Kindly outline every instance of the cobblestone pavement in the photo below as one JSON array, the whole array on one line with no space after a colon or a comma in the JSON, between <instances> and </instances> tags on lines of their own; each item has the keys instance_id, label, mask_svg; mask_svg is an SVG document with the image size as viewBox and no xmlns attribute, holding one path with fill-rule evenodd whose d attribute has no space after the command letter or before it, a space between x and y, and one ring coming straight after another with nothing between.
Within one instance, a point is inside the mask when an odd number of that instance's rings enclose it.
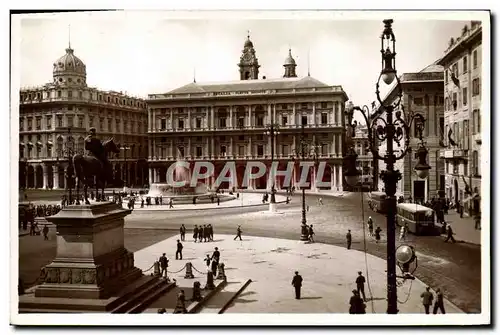
<instances>
[{"instance_id":1,"label":"cobblestone pavement","mask_svg":"<svg viewBox=\"0 0 500 335\"><path fill-rule=\"evenodd\" d=\"M192 239L191 227L196 225L212 223L215 234L220 233L231 234L235 233L237 225L242 225L243 235L296 239L300 238L301 210L301 196L296 194L289 205L282 204L278 205L278 214L271 214L259 207L242 209L212 210L181 212L133 213L126 218L126 228L161 229L178 229L183 222L188 230L186 237L188 241ZM435 236L418 236L408 235L406 242L416 247L418 258L418 268L415 275L435 289L440 287L450 301L466 312L478 314L481 310L481 246L464 243L444 243L443 237ZM318 204L318 196L308 195L306 200L311 209L307 212L307 223L313 225L316 235L316 241L336 245L344 245L346 231L351 228L353 239L353 249L363 250L363 227L362 222L366 222L368 216L372 216L376 226L382 227L382 240L378 244L370 237L366 239L367 253L386 259L386 226L385 217L368 209L366 203L361 204L361 194L350 194L342 197L331 197L323 196L323 205Z\"/></svg>"}]
</instances>

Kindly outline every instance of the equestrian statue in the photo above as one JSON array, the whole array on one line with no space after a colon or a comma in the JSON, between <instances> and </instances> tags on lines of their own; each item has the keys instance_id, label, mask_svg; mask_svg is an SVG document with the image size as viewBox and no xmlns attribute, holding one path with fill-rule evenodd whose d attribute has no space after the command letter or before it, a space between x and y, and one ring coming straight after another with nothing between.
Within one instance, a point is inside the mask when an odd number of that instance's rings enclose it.
<instances>
[{"instance_id":1,"label":"equestrian statue","mask_svg":"<svg viewBox=\"0 0 500 335\"><path fill-rule=\"evenodd\" d=\"M77 197L76 204L79 204L79 195L80 183L83 185L85 204L90 204L87 193L88 186L95 184L96 196L97 201L104 201L105 197L104 192L107 183L113 181L113 171L107 157L109 153L119 153L120 151L113 138L107 140L102 142L96 137L96 129L90 127L89 134L85 139L85 150L89 151L86 155L80 154L73 155L73 163L76 176L76 187ZM99 185L103 193L99 194Z\"/></svg>"}]
</instances>

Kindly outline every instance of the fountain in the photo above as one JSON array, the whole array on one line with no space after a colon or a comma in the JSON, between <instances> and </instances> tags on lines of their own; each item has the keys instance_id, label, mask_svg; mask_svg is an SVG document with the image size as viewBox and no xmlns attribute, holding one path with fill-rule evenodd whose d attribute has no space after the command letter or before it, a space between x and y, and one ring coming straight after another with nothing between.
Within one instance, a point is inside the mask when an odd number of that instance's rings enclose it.
<instances>
[{"instance_id":1,"label":"fountain","mask_svg":"<svg viewBox=\"0 0 500 335\"><path fill-rule=\"evenodd\" d=\"M168 183L160 182L150 184L149 192L144 196L153 198L161 196L163 204L167 204L171 198L174 204L193 204L194 202L199 203L212 203L211 198L215 195L206 184L201 182L197 182L195 187L191 185L191 177L188 171L181 165L179 159L173 172L174 176L173 177L176 182L186 182L186 185L181 187L175 186ZM231 200L233 197L218 195L221 201Z\"/></svg>"}]
</instances>

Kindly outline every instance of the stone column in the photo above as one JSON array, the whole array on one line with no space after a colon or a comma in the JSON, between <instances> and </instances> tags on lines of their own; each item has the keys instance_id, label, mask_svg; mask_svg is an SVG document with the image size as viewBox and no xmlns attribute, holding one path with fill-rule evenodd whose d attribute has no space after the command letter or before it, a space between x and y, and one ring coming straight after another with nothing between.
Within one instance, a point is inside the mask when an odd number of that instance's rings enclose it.
<instances>
[{"instance_id":1,"label":"stone column","mask_svg":"<svg viewBox=\"0 0 500 335\"><path fill-rule=\"evenodd\" d=\"M151 119L152 125L152 129L150 130L155 131L157 130L156 123L156 114L155 109L152 109L152 121Z\"/></svg>"},{"instance_id":2,"label":"stone column","mask_svg":"<svg viewBox=\"0 0 500 335\"><path fill-rule=\"evenodd\" d=\"M188 113L187 122L186 121L187 125L187 130L191 130L191 107L186 108L188 109Z\"/></svg>"},{"instance_id":3,"label":"stone column","mask_svg":"<svg viewBox=\"0 0 500 335\"><path fill-rule=\"evenodd\" d=\"M188 140L188 152L186 153L189 153L185 156L188 156L185 158L190 159L191 159L192 154L191 149L191 137L189 137Z\"/></svg>"},{"instance_id":4,"label":"stone column","mask_svg":"<svg viewBox=\"0 0 500 335\"><path fill-rule=\"evenodd\" d=\"M343 176L342 165L339 165L339 181L338 185L339 191L343 191Z\"/></svg>"},{"instance_id":5,"label":"stone column","mask_svg":"<svg viewBox=\"0 0 500 335\"><path fill-rule=\"evenodd\" d=\"M208 109L207 107L206 115L205 126L204 128L210 128L210 114Z\"/></svg>"},{"instance_id":6,"label":"stone column","mask_svg":"<svg viewBox=\"0 0 500 335\"><path fill-rule=\"evenodd\" d=\"M34 170L33 179L34 187L32 188L36 189L37 187L37 172L38 166L36 165L34 166L33 167L33 172Z\"/></svg>"},{"instance_id":7,"label":"stone column","mask_svg":"<svg viewBox=\"0 0 500 335\"><path fill-rule=\"evenodd\" d=\"M248 105L248 127L252 128L251 127L253 126L252 121L252 112L251 105Z\"/></svg>"},{"instance_id":8,"label":"stone column","mask_svg":"<svg viewBox=\"0 0 500 335\"><path fill-rule=\"evenodd\" d=\"M272 117L272 111L271 104L268 103L267 108L268 112L268 116L267 121L266 123L271 124L273 122Z\"/></svg>"},{"instance_id":9,"label":"stone column","mask_svg":"<svg viewBox=\"0 0 500 335\"><path fill-rule=\"evenodd\" d=\"M291 124L294 128L297 123L296 120L297 122L296 109L296 104L294 103L292 104L293 108L292 106L292 113L293 117L292 118L292 122Z\"/></svg>"},{"instance_id":10,"label":"stone column","mask_svg":"<svg viewBox=\"0 0 500 335\"><path fill-rule=\"evenodd\" d=\"M43 189L47 189L49 188L48 175L48 169L46 164L44 164L42 165L43 173L43 186L42 184Z\"/></svg>"},{"instance_id":11,"label":"stone column","mask_svg":"<svg viewBox=\"0 0 500 335\"><path fill-rule=\"evenodd\" d=\"M170 157L174 159L176 158L176 149L174 152L174 144L172 139L170 140L169 157Z\"/></svg>"},{"instance_id":12,"label":"stone column","mask_svg":"<svg viewBox=\"0 0 500 335\"><path fill-rule=\"evenodd\" d=\"M230 139L230 145L229 154L229 158L232 158L234 155L233 144L234 144L233 140L233 136L231 136Z\"/></svg>"},{"instance_id":13,"label":"stone column","mask_svg":"<svg viewBox=\"0 0 500 335\"><path fill-rule=\"evenodd\" d=\"M148 109L148 131L149 131L153 130L151 128L151 109Z\"/></svg>"},{"instance_id":14,"label":"stone column","mask_svg":"<svg viewBox=\"0 0 500 335\"><path fill-rule=\"evenodd\" d=\"M215 107L213 106L211 106L211 125L212 129L213 129L217 128L215 126Z\"/></svg>"},{"instance_id":15,"label":"stone column","mask_svg":"<svg viewBox=\"0 0 500 335\"><path fill-rule=\"evenodd\" d=\"M59 189L59 179L58 166L54 165L52 166L53 172L53 189Z\"/></svg>"},{"instance_id":16,"label":"stone column","mask_svg":"<svg viewBox=\"0 0 500 335\"><path fill-rule=\"evenodd\" d=\"M334 189L334 190L338 190L337 173L337 171L338 165L334 164L336 165L333 165L331 171L332 169L332 182Z\"/></svg>"},{"instance_id":17,"label":"stone column","mask_svg":"<svg viewBox=\"0 0 500 335\"><path fill-rule=\"evenodd\" d=\"M334 181L335 175L333 167L331 167L330 176L330 180L331 190L334 191L335 189L335 185Z\"/></svg>"},{"instance_id":18,"label":"stone column","mask_svg":"<svg viewBox=\"0 0 500 335\"><path fill-rule=\"evenodd\" d=\"M153 175L153 168L149 168L149 182L152 183L154 182Z\"/></svg>"},{"instance_id":19,"label":"stone column","mask_svg":"<svg viewBox=\"0 0 500 335\"><path fill-rule=\"evenodd\" d=\"M249 138L248 145L247 151L248 149L247 155L251 157L253 155L252 148L252 137L250 134Z\"/></svg>"},{"instance_id":20,"label":"stone column","mask_svg":"<svg viewBox=\"0 0 500 335\"><path fill-rule=\"evenodd\" d=\"M170 129L173 130L174 130L174 123L173 110L171 107L170 112Z\"/></svg>"},{"instance_id":21,"label":"stone column","mask_svg":"<svg viewBox=\"0 0 500 335\"><path fill-rule=\"evenodd\" d=\"M312 111L313 122L312 123L313 127L316 127L317 122L316 117L316 103L314 102L313 101L312 106L313 106Z\"/></svg>"},{"instance_id":22,"label":"stone column","mask_svg":"<svg viewBox=\"0 0 500 335\"><path fill-rule=\"evenodd\" d=\"M229 122L229 128L232 129L233 127L233 106L230 106L229 109L230 113Z\"/></svg>"}]
</instances>

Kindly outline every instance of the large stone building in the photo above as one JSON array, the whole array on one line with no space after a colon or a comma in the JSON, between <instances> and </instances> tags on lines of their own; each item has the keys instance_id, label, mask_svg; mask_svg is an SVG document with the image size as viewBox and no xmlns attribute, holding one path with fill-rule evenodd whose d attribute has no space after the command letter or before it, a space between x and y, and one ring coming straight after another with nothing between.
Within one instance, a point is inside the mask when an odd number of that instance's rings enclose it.
<instances>
[{"instance_id":1,"label":"large stone building","mask_svg":"<svg viewBox=\"0 0 500 335\"><path fill-rule=\"evenodd\" d=\"M361 173L361 177L360 181L365 189L369 189L370 190L374 189L374 185L377 185L378 175L377 177L378 163L374 159L372 154L369 148L368 129L365 124L362 126L357 126L355 130L355 135L353 139L352 139L355 152L358 156L356 162L357 168Z\"/></svg>"},{"instance_id":2,"label":"large stone building","mask_svg":"<svg viewBox=\"0 0 500 335\"><path fill-rule=\"evenodd\" d=\"M341 86L329 86L309 76L297 77L295 61L290 52L285 61L283 78L275 79L258 78L259 65L253 44L249 38L245 42L239 65L240 81L204 83L193 82L163 94L150 94L148 99L149 119L149 144L150 180L156 182L165 182L167 168L181 158L192 163L198 161L212 161L215 166L215 176L218 176L224 164L229 161L236 162L237 180L220 184L222 188L241 187L247 161L261 161L269 165L271 158L271 137L265 134L270 124L279 124L279 130L274 143L275 160L279 162L279 170L285 170L288 162L295 161L301 137L301 125L304 125L306 141L315 146L319 162L327 162L323 182L328 182L328 189L341 190L343 186L342 169L344 126L343 110L347 96ZM249 188L262 189L271 187L267 183L267 175L250 183ZM308 179L313 189L317 188L311 175L316 171L312 168ZM283 186L283 178L278 176L275 184L278 189ZM300 177L298 170L294 169L293 185ZM203 181L210 185L214 183L213 179Z\"/></svg>"},{"instance_id":3,"label":"large stone building","mask_svg":"<svg viewBox=\"0 0 500 335\"><path fill-rule=\"evenodd\" d=\"M447 148L441 152L446 164L446 196L455 203L462 201L466 214L471 214L470 210L473 206L470 200L478 197L470 197L471 193L476 194L480 193L481 187L481 124L482 48L482 28L480 22L474 21L463 27L461 36L457 38L451 38L444 56L439 62L445 69L444 87L445 95L445 130L446 134L445 141ZM476 208L480 209L480 204L476 202Z\"/></svg>"},{"instance_id":4,"label":"large stone building","mask_svg":"<svg viewBox=\"0 0 500 335\"><path fill-rule=\"evenodd\" d=\"M402 177L397 186L397 196L411 197L415 201L426 201L439 196L439 191L444 190L445 184L444 162L440 157L440 151L443 145L444 133L444 112L443 107L444 103L443 88L443 67L435 63L416 73L404 73L400 78L402 93L401 104L404 108L405 113L421 113L426 120L423 135L425 145L428 150L427 162L431 167L427 179L421 179L416 175L414 168L418 160L416 155L420 140L416 137L415 121L410 130L410 150L404 158L396 163L396 169L400 170ZM384 104L396 102L398 91L394 85L384 99ZM380 160L379 171L386 170L385 164ZM383 181L379 180L379 190L383 189ZM393 149L398 150L403 149L395 143ZM384 151L385 143L379 148Z\"/></svg>"},{"instance_id":5,"label":"large stone building","mask_svg":"<svg viewBox=\"0 0 500 335\"><path fill-rule=\"evenodd\" d=\"M76 57L72 48L68 47L65 54L53 63L53 82L36 87L20 89L19 142L19 187L24 188L64 188L66 184L65 172L68 167L68 155L77 152L84 152L84 139L90 127L95 127L101 140L114 137L115 142L121 144L122 152L115 157L108 157L113 166L117 183L127 180L129 184L144 185L147 181L147 108L144 100L128 96L119 92L105 91L87 86L86 77L86 67L82 60Z\"/></svg>"}]
</instances>

